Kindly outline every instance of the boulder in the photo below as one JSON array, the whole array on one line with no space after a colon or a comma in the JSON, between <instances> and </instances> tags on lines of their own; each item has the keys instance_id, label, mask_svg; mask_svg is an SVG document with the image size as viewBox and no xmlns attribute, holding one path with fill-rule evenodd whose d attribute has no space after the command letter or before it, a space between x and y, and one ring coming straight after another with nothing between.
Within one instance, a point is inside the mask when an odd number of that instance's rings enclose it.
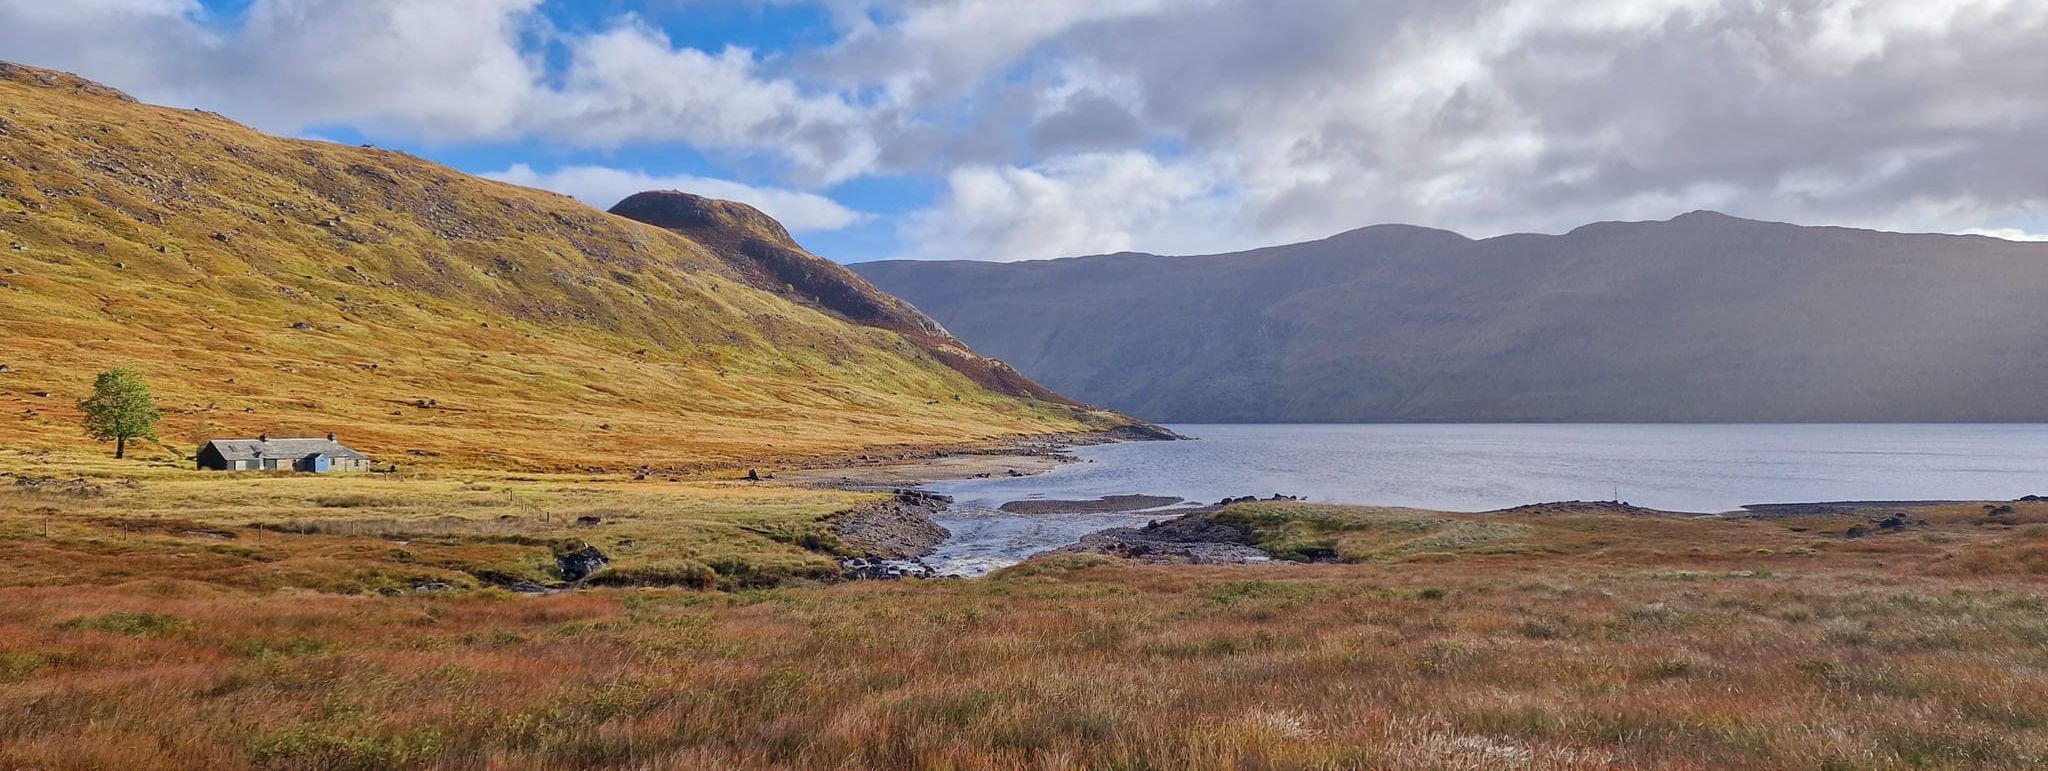
<instances>
[{"instance_id":1,"label":"boulder","mask_svg":"<svg viewBox=\"0 0 2048 771\"><path fill-rule=\"evenodd\" d=\"M556 554L557 563L564 580L571 583L580 581L608 566L609 562L608 557L594 546L586 544L579 548Z\"/></svg>"}]
</instances>

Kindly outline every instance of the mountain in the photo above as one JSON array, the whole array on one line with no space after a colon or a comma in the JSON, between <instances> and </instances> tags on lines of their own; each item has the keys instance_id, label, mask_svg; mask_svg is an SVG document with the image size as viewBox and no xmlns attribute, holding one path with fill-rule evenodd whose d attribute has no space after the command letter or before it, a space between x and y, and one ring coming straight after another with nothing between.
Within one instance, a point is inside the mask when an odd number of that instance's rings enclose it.
<instances>
[{"instance_id":1,"label":"mountain","mask_svg":"<svg viewBox=\"0 0 2048 771\"><path fill-rule=\"evenodd\" d=\"M1914 235L1760 222L1700 211L1663 222L1600 223L1559 235L1513 235L1481 240L1407 225L1370 227L1314 242L1210 256L1113 255L1019 263L885 261L854 266L878 287L914 303L971 344L1066 394L1158 421L2048 421L2048 246L1972 236Z\"/></svg>"},{"instance_id":2,"label":"mountain","mask_svg":"<svg viewBox=\"0 0 2048 771\"><path fill-rule=\"evenodd\" d=\"M74 406L99 370L128 364L141 370L167 413L160 435L172 449L188 453L207 437L339 433L347 444L380 459L427 465L569 468L699 467L1122 425L1125 419L1077 405L971 350L901 302L797 246L775 221L745 206L674 194L635 197L653 204L623 211L657 225L593 210L565 196L483 180L397 152L267 136L213 114L143 105L110 88L52 71L0 64L0 376L0 448L87 450Z\"/></svg>"}]
</instances>

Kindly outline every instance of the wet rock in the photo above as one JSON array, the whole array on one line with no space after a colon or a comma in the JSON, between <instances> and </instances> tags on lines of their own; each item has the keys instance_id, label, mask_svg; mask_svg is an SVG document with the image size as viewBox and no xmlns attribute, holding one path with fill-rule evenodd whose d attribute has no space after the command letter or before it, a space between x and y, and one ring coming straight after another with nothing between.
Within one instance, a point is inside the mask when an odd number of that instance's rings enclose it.
<instances>
[{"instance_id":1,"label":"wet rock","mask_svg":"<svg viewBox=\"0 0 2048 771\"><path fill-rule=\"evenodd\" d=\"M917 558L928 554L950 536L950 532L929 518L951 504L951 498L916 490L902 489L894 491L890 499L861 506L839 514L834 525L836 534L844 544L870 560L901 560Z\"/></svg>"},{"instance_id":2,"label":"wet rock","mask_svg":"<svg viewBox=\"0 0 2048 771\"><path fill-rule=\"evenodd\" d=\"M849 580L890 580L923 579L934 577L933 569L919 561L911 560L874 560L862 558L847 559L841 563Z\"/></svg>"},{"instance_id":3,"label":"wet rock","mask_svg":"<svg viewBox=\"0 0 2048 771\"><path fill-rule=\"evenodd\" d=\"M566 582L578 582L608 566L609 562L608 557L595 547L587 544L580 548L557 554L556 558L561 574Z\"/></svg>"}]
</instances>

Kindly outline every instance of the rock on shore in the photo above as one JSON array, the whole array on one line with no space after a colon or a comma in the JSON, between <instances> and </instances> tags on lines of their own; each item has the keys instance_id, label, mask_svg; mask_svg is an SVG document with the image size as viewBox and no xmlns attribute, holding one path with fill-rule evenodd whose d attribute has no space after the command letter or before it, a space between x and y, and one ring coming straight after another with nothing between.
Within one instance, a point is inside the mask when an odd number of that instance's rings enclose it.
<instances>
[{"instance_id":1,"label":"rock on shore","mask_svg":"<svg viewBox=\"0 0 2048 771\"><path fill-rule=\"evenodd\" d=\"M1085 536L1076 544L1056 550L1054 554L1103 554L1156 564L1239 564L1271 561L1270 555L1254 546L1255 540L1251 529L1241 525L1219 522L1200 512L1135 528L1116 528Z\"/></svg>"},{"instance_id":2,"label":"rock on shore","mask_svg":"<svg viewBox=\"0 0 2048 771\"><path fill-rule=\"evenodd\" d=\"M843 543L873 560L911 560L927 555L950 536L949 531L931 520L931 516L945 509L951 502L950 497L914 490L894 490L891 498L859 507L842 514L835 525L836 533Z\"/></svg>"}]
</instances>

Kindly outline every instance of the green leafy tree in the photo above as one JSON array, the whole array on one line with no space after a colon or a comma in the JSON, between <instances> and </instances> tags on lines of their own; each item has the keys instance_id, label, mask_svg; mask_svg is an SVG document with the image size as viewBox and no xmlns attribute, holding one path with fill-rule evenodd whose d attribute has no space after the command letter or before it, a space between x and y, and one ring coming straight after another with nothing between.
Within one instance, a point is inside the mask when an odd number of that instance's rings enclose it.
<instances>
[{"instance_id":1,"label":"green leafy tree","mask_svg":"<svg viewBox=\"0 0 2048 771\"><path fill-rule=\"evenodd\" d=\"M116 441L116 458L124 458L126 442L137 437L156 441L156 425L161 417L160 411L153 405L148 388L137 372L128 368L119 368L98 374L94 384L94 394L79 403L87 433L98 441Z\"/></svg>"}]
</instances>

